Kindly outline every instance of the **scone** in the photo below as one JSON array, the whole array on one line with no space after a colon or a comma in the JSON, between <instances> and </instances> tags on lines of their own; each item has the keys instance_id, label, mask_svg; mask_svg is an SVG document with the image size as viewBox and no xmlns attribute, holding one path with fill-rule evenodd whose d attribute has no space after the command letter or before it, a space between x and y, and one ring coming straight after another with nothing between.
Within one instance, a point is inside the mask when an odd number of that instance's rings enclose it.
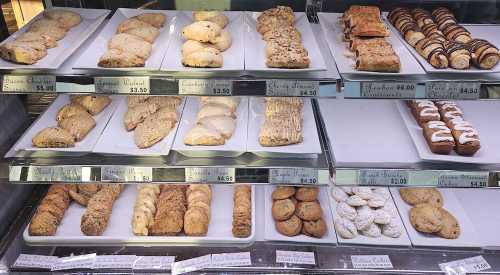
<instances>
[{"instance_id":1,"label":"scone","mask_svg":"<svg viewBox=\"0 0 500 275\"><path fill-rule=\"evenodd\" d=\"M235 114L231 111L232 110L224 105L213 103L209 103L211 104L206 104L202 105L202 106L198 112L197 117L197 121L199 121L204 118L216 116L225 116L233 118L235 118Z\"/></svg>"},{"instance_id":2,"label":"scone","mask_svg":"<svg viewBox=\"0 0 500 275\"><path fill-rule=\"evenodd\" d=\"M227 106L233 113L236 112L240 102L240 98L238 97L216 96L201 96L200 99L201 105L205 105L211 103L213 103Z\"/></svg>"},{"instance_id":3,"label":"scone","mask_svg":"<svg viewBox=\"0 0 500 275\"><path fill-rule=\"evenodd\" d=\"M74 137L76 142L83 140L88 133L95 127L96 123L94 119L91 115L87 113L82 113L84 114L75 115L64 119L58 122L58 126L66 130Z\"/></svg>"},{"instance_id":4,"label":"scone","mask_svg":"<svg viewBox=\"0 0 500 275\"><path fill-rule=\"evenodd\" d=\"M302 133L293 129L282 127L271 122L266 120L261 127L259 135L259 142L263 147L281 146L299 143L303 141Z\"/></svg>"},{"instance_id":5,"label":"scone","mask_svg":"<svg viewBox=\"0 0 500 275\"><path fill-rule=\"evenodd\" d=\"M87 110L84 107L79 104L74 103L70 103L63 106L58 112L56 117L56 121L61 121L66 118L77 115L88 114Z\"/></svg>"},{"instance_id":6,"label":"scone","mask_svg":"<svg viewBox=\"0 0 500 275\"><path fill-rule=\"evenodd\" d=\"M51 9L44 12L44 16L48 18L53 20L57 20L63 28L68 29L69 29L76 26L80 24L81 20L81 16L77 13L69 10L57 9Z\"/></svg>"},{"instance_id":7,"label":"scone","mask_svg":"<svg viewBox=\"0 0 500 275\"><path fill-rule=\"evenodd\" d=\"M131 17L133 18L129 18L121 22L118 26L116 30L116 33L123 33L128 31L129 30L139 28L147 27L151 27L153 26L148 23L143 21L138 19L139 18L135 18Z\"/></svg>"},{"instance_id":8,"label":"scone","mask_svg":"<svg viewBox=\"0 0 500 275\"><path fill-rule=\"evenodd\" d=\"M209 146L214 146L221 145L225 144L225 140L222 136L217 130L199 125L197 125L190 129L184 138L184 143L187 145L198 146L196 145Z\"/></svg>"},{"instance_id":9,"label":"scone","mask_svg":"<svg viewBox=\"0 0 500 275\"><path fill-rule=\"evenodd\" d=\"M11 42L6 42L0 45L0 56L5 60L10 61L21 64L33 64L47 55L47 51L45 46L40 42L31 42L13 41Z\"/></svg>"},{"instance_id":10,"label":"scone","mask_svg":"<svg viewBox=\"0 0 500 275\"><path fill-rule=\"evenodd\" d=\"M151 104L147 102L144 102L129 108L126 113L124 117L124 124L127 131L130 131L136 128L138 124L145 120L148 116L153 114L154 113L158 110L158 106L155 104Z\"/></svg>"},{"instance_id":11,"label":"scone","mask_svg":"<svg viewBox=\"0 0 500 275\"><path fill-rule=\"evenodd\" d=\"M21 34L15 39L15 40L19 42L36 42L44 45L47 49L56 47L57 45L57 41L51 37L47 35L41 33L33 32L25 32Z\"/></svg>"},{"instance_id":12,"label":"scone","mask_svg":"<svg viewBox=\"0 0 500 275\"><path fill-rule=\"evenodd\" d=\"M127 104L129 108L141 103L147 101L150 96L143 96L137 95L139 96L128 96L127 99Z\"/></svg>"},{"instance_id":13,"label":"scone","mask_svg":"<svg viewBox=\"0 0 500 275\"><path fill-rule=\"evenodd\" d=\"M215 48L215 46L209 43L205 43L194 40L186 40L188 41L184 42L181 48L181 53L183 57L190 55L192 53L203 50L204 48L209 47Z\"/></svg>"},{"instance_id":14,"label":"scone","mask_svg":"<svg viewBox=\"0 0 500 275\"><path fill-rule=\"evenodd\" d=\"M94 96L90 95L74 96L73 95L69 98L71 98L71 102L73 102L79 104L87 110L90 114L94 115L94 116L98 114L108 106L111 102L111 98L108 96Z\"/></svg>"},{"instance_id":15,"label":"scone","mask_svg":"<svg viewBox=\"0 0 500 275\"><path fill-rule=\"evenodd\" d=\"M149 12L148 13L144 13L133 17L149 24L155 27L155 28L159 28L163 27L167 19L165 15L161 13L157 13Z\"/></svg>"},{"instance_id":16,"label":"scone","mask_svg":"<svg viewBox=\"0 0 500 275\"><path fill-rule=\"evenodd\" d=\"M136 145L140 148L147 148L152 146L166 137L171 130L175 126L175 121L170 120L166 119L157 119L152 116L146 118L143 122L139 123L134 132L134 141Z\"/></svg>"},{"instance_id":17,"label":"scone","mask_svg":"<svg viewBox=\"0 0 500 275\"><path fill-rule=\"evenodd\" d=\"M212 42L215 47L222 52L225 51L230 48L230 47L232 43L231 34L226 30L222 30L219 36L217 36L213 42Z\"/></svg>"},{"instance_id":18,"label":"scone","mask_svg":"<svg viewBox=\"0 0 500 275\"><path fill-rule=\"evenodd\" d=\"M202 49L191 53L187 55L183 56L181 61L184 66L199 68L219 68L223 66L223 59L222 55L218 49L207 47Z\"/></svg>"},{"instance_id":19,"label":"scone","mask_svg":"<svg viewBox=\"0 0 500 275\"><path fill-rule=\"evenodd\" d=\"M152 49L152 45L140 38L134 35L126 33L120 33L115 35L109 40L108 45L108 49L116 49L129 52L141 58L146 59L150 56Z\"/></svg>"},{"instance_id":20,"label":"scone","mask_svg":"<svg viewBox=\"0 0 500 275\"><path fill-rule=\"evenodd\" d=\"M116 68L139 67L145 67L145 59L138 56L132 53L123 50L115 49L109 49L99 58L98 65L99 67L110 68Z\"/></svg>"},{"instance_id":21,"label":"scone","mask_svg":"<svg viewBox=\"0 0 500 275\"><path fill-rule=\"evenodd\" d=\"M39 132L33 137L32 142L35 147L44 148L59 148L74 147L75 143L75 138L66 130L59 127L49 127L45 128Z\"/></svg>"},{"instance_id":22,"label":"scone","mask_svg":"<svg viewBox=\"0 0 500 275\"><path fill-rule=\"evenodd\" d=\"M215 23L208 21L198 21L186 26L182 30L182 35L184 39L189 40L195 40L201 42L215 42L216 37L220 35L222 28Z\"/></svg>"},{"instance_id":23,"label":"scone","mask_svg":"<svg viewBox=\"0 0 500 275\"><path fill-rule=\"evenodd\" d=\"M34 32L52 37L55 40L61 40L66 35L67 29L63 28L60 22L59 21L46 18L42 18L42 19L36 21L32 23L31 24L28 29L28 32Z\"/></svg>"},{"instance_id":24,"label":"scone","mask_svg":"<svg viewBox=\"0 0 500 275\"><path fill-rule=\"evenodd\" d=\"M218 11L194 11L193 13L193 17L194 21L209 21L215 23L221 27L219 28L223 28L228 24L229 20L227 16L223 13Z\"/></svg>"},{"instance_id":25,"label":"scone","mask_svg":"<svg viewBox=\"0 0 500 275\"><path fill-rule=\"evenodd\" d=\"M226 139L230 139L232 136L236 128L236 122L233 118L226 116L208 116L210 117L205 117L198 120L198 124L206 127L215 129Z\"/></svg>"},{"instance_id":26,"label":"scone","mask_svg":"<svg viewBox=\"0 0 500 275\"><path fill-rule=\"evenodd\" d=\"M142 39L147 42L148 42L152 44L156 39L159 36L160 32L157 28L150 26L143 26L145 27L140 27L136 28L128 29L122 32L125 33L130 34L138 37Z\"/></svg>"}]
</instances>

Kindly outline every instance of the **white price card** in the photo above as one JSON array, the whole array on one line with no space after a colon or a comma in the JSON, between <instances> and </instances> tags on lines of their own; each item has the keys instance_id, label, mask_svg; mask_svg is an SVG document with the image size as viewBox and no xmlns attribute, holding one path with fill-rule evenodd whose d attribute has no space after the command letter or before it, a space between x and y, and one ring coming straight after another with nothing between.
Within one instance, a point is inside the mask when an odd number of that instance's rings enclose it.
<instances>
[{"instance_id":1,"label":"white price card","mask_svg":"<svg viewBox=\"0 0 500 275\"><path fill-rule=\"evenodd\" d=\"M448 262L439 264L440 269L444 272L449 275L459 275L466 274L483 271L491 268L490 264L481 256L477 256L464 259Z\"/></svg>"},{"instance_id":2,"label":"white price card","mask_svg":"<svg viewBox=\"0 0 500 275\"><path fill-rule=\"evenodd\" d=\"M233 93L233 82L229 80L203 79L180 79L178 84L179 86L179 94L184 95L202 95L225 96L231 96Z\"/></svg>"},{"instance_id":3,"label":"white price card","mask_svg":"<svg viewBox=\"0 0 500 275\"><path fill-rule=\"evenodd\" d=\"M404 186L409 184L409 172L404 170L397 170L375 169L364 169L359 172L359 176L358 185L380 185L384 186L388 185L395 186Z\"/></svg>"},{"instance_id":4,"label":"white price card","mask_svg":"<svg viewBox=\"0 0 500 275\"><path fill-rule=\"evenodd\" d=\"M59 258L56 256L33 255L31 254L20 254L18 258L16 260L13 265L13 267L18 268L32 268L51 269L53 265L57 262Z\"/></svg>"},{"instance_id":5,"label":"white price card","mask_svg":"<svg viewBox=\"0 0 500 275\"><path fill-rule=\"evenodd\" d=\"M313 97L319 95L319 81L312 81L290 80L279 80L266 80L266 96L293 96L291 97L300 96Z\"/></svg>"},{"instance_id":6,"label":"white price card","mask_svg":"<svg viewBox=\"0 0 500 275\"><path fill-rule=\"evenodd\" d=\"M394 267L393 266L390 259L388 255L351 255L351 261L354 269L367 269L376 268L391 269Z\"/></svg>"},{"instance_id":7,"label":"white price card","mask_svg":"<svg viewBox=\"0 0 500 275\"><path fill-rule=\"evenodd\" d=\"M172 266L172 275L175 275L182 274L199 270L210 267L211 265L211 255L209 254L204 256L193 258L187 260L175 262Z\"/></svg>"},{"instance_id":8,"label":"white price card","mask_svg":"<svg viewBox=\"0 0 500 275\"><path fill-rule=\"evenodd\" d=\"M316 265L314 252L291 251L277 250L276 250L276 263L300 264L315 265L315 263Z\"/></svg>"},{"instance_id":9,"label":"white price card","mask_svg":"<svg viewBox=\"0 0 500 275\"><path fill-rule=\"evenodd\" d=\"M133 269L140 270L171 270L172 266L175 260L175 256L137 256L136 260L134 264Z\"/></svg>"},{"instance_id":10,"label":"white price card","mask_svg":"<svg viewBox=\"0 0 500 275\"><path fill-rule=\"evenodd\" d=\"M212 267L222 267L243 266L250 266L252 265L250 252L241 252L239 253L230 253L212 254Z\"/></svg>"},{"instance_id":11,"label":"white price card","mask_svg":"<svg viewBox=\"0 0 500 275\"><path fill-rule=\"evenodd\" d=\"M439 175L438 180L438 187L470 187L477 188L488 187L489 177L489 172L485 171L486 172L468 172L452 171L448 171L450 172L445 172Z\"/></svg>"},{"instance_id":12,"label":"white price card","mask_svg":"<svg viewBox=\"0 0 500 275\"><path fill-rule=\"evenodd\" d=\"M318 170L311 168L270 168L269 171L269 184L298 184L311 185L318 184Z\"/></svg>"},{"instance_id":13,"label":"white price card","mask_svg":"<svg viewBox=\"0 0 500 275\"><path fill-rule=\"evenodd\" d=\"M150 78L147 76L130 76L128 77L95 77L94 80L95 92L98 93L121 94L150 94Z\"/></svg>"},{"instance_id":14,"label":"white price card","mask_svg":"<svg viewBox=\"0 0 500 275\"><path fill-rule=\"evenodd\" d=\"M52 268L50 269L53 271L61 270L78 269L92 269L96 258L96 253L91 253L93 254L88 254L76 256L72 256L64 257L59 258L57 262L53 264Z\"/></svg>"},{"instance_id":15,"label":"white price card","mask_svg":"<svg viewBox=\"0 0 500 275\"><path fill-rule=\"evenodd\" d=\"M103 166L101 169L101 181L120 182L152 182L152 167L141 167L119 166Z\"/></svg>"},{"instance_id":16,"label":"white price card","mask_svg":"<svg viewBox=\"0 0 500 275\"><path fill-rule=\"evenodd\" d=\"M425 93L425 97L431 99L478 99L480 96L480 92L481 84L478 82L459 82L430 82L426 83Z\"/></svg>"},{"instance_id":17,"label":"white price card","mask_svg":"<svg viewBox=\"0 0 500 275\"><path fill-rule=\"evenodd\" d=\"M52 181L55 177L56 172L57 168L48 166L47 167L43 166L31 166L28 168L28 172L27 181L34 182L43 182Z\"/></svg>"},{"instance_id":18,"label":"white price card","mask_svg":"<svg viewBox=\"0 0 500 275\"><path fill-rule=\"evenodd\" d=\"M361 97L364 98L415 98L417 84L410 82L361 82Z\"/></svg>"},{"instance_id":19,"label":"white price card","mask_svg":"<svg viewBox=\"0 0 500 275\"><path fill-rule=\"evenodd\" d=\"M94 266L93 269L132 269L136 260L137 257L134 255L100 255L95 258Z\"/></svg>"},{"instance_id":20,"label":"white price card","mask_svg":"<svg viewBox=\"0 0 500 275\"><path fill-rule=\"evenodd\" d=\"M224 183L231 183L235 182L235 168L203 167L185 167L185 181L189 183L215 183L219 182Z\"/></svg>"},{"instance_id":21,"label":"white price card","mask_svg":"<svg viewBox=\"0 0 500 275\"><path fill-rule=\"evenodd\" d=\"M65 166L61 167L53 167L54 171L54 173L52 179L54 181L65 182L63 181L74 182L79 182L83 181L82 178L82 167L80 166Z\"/></svg>"},{"instance_id":22,"label":"white price card","mask_svg":"<svg viewBox=\"0 0 500 275\"><path fill-rule=\"evenodd\" d=\"M39 92L56 92L56 76L50 75L3 75L2 90L4 92L22 93Z\"/></svg>"}]
</instances>

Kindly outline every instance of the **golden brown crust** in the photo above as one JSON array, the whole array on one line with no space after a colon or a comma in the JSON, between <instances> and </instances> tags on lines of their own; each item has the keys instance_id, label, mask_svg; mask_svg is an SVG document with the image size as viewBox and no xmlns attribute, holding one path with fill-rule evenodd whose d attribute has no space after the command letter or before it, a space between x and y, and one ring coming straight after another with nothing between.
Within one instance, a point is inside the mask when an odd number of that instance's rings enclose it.
<instances>
[{"instance_id":1,"label":"golden brown crust","mask_svg":"<svg viewBox=\"0 0 500 275\"><path fill-rule=\"evenodd\" d=\"M57 184L50 187L47 193L40 203L33 217L29 226L29 234L35 236L52 236L56 234L57 228L64 216L65 211L69 206L70 200L68 192L69 192L69 186Z\"/></svg>"}]
</instances>

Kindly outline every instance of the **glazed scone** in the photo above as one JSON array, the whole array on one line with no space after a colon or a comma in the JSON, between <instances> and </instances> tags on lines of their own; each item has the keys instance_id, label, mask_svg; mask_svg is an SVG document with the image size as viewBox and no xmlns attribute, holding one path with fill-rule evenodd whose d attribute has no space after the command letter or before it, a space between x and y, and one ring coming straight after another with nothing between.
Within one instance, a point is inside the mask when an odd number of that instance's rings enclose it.
<instances>
[{"instance_id":1,"label":"glazed scone","mask_svg":"<svg viewBox=\"0 0 500 275\"><path fill-rule=\"evenodd\" d=\"M210 117L205 117L199 120L198 121L197 123L206 127L215 129L226 139L230 139L232 136L236 128L236 122L233 118L226 116L208 116Z\"/></svg>"},{"instance_id":2,"label":"glazed scone","mask_svg":"<svg viewBox=\"0 0 500 275\"><path fill-rule=\"evenodd\" d=\"M142 122L138 124L134 131L134 141L136 145L140 148L147 148L152 146L166 137L171 130L175 126L175 121L170 120L166 119L158 119L153 116L148 117Z\"/></svg>"},{"instance_id":3,"label":"glazed scone","mask_svg":"<svg viewBox=\"0 0 500 275\"><path fill-rule=\"evenodd\" d=\"M99 114L101 112L110 104L112 100L109 96L93 96L91 95L73 96L74 95L70 96L72 102L79 104L87 110L90 114L95 115Z\"/></svg>"},{"instance_id":4,"label":"glazed scone","mask_svg":"<svg viewBox=\"0 0 500 275\"><path fill-rule=\"evenodd\" d=\"M137 125L143 121L150 115L154 113L158 110L158 108L156 104L150 104L146 102L145 102L138 104L128 109L124 117L124 124L127 131L130 131L137 127Z\"/></svg>"},{"instance_id":5,"label":"glazed scone","mask_svg":"<svg viewBox=\"0 0 500 275\"><path fill-rule=\"evenodd\" d=\"M95 127L96 123L92 116L87 113L76 115L64 119L59 121L58 126L66 130L74 137L76 142L83 140L88 133Z\"/></svg>"},{"instance_id":6,"label":"glazed scone","mask_svg":"<svg viewBox=\"0 0 500 275\"><path fill-rule=\"evenodd\" d=\"M44 148L61 148L74 147L75 143L75 138L66 130L59 127L49 127L45 128L39 132L33 137L32 142L35 147Z\"/></svg>"},{"instance_id":7,"label":"glazed scone","mask_svg":"<svg viewBox=\"0 0 500 275\"><path fill-rule=\"evenodd\" d=\"M197 125L190 129L184 138L184 142L186 145L190 145L194 146L198 145L207 146L214 146L221 145L225 144L225 139L217 130L199 125Z\"/></svg>"},{"instance_id":8,"label":"glazed scone","mask_svg":"<svg viewBox=\"0 0 500 275\"><path fill-rule=\"evenodd\" d=\"M52 9L44 11L44 16L50 19L58 21L63 28L68 29L69 29L76 26L80 24L81 20L81 16L77 13L69 10L57 9Z\"/></svg>"},{"instance_id":9,"label":"glazed scone","mask_svg":"<svg viewBox=\"0 0 500 275\"><path fill-rule=\"evenodd\" d=\"M115 35L109 40L108 45L108 49L116 49L129 52L141 58L146 59L150 56L152 50L152 46L151 44L136 36L130 34L124 33L120 33Z\"/></svg>"},{"instance_id":10,"label":"glazed scone","mask_svg":"<svg viewBox=\"0 0 500 275\"><path fill-rule=\"evenodd\" d=\"M47 51L45 46L41 42L37 42L33 41L31 42L13 41L11 42L7 42L0 45L0 55L2 59L10 61L21 64L33 64L47 55Z\"/></svg>"},{"instance_id":11,"label":"glazed scone","mask_svg":"<svg viewBox=\"0 0 500 275\"><path fill-rule=\"evenodd\" d=\"M143 27L133 28L123 31L123 33L125 33L133 35L138 37L152 44L156 39L159 36L160 32L157 28L150 26L145 26Z\"/></svg>"},{"instance_id":12,"label":"glazed scone","mask_svg":"<svg viewBox=\"0 0 500 275\"><path fill-rule=\"evenodd\" d=\"M221 31L221 27L215 23L208 21L198 21L186 26L182 30L182 35L184 39L189 40L195 40L201 42L214 42L216 38L220 35Z\"/></svg>"},{"instance_id":13,"label":"glazed scone","mask_svg":"<svg viewBox=\"0 0 500 275\"><path fill-rule=\"evenodd\" d=\"M63 28L60 22L59 21L45 18L36 21L31 24L28 29L28 32L34 32L46 35L51 37L55 40L61 40L66 35L67 29Z\"/></svg>"},{"instance_id":14,"label":"glazed scone","mask_svg":"<svg viewBox=\"0 0 500 275\"><path fill-rule=\"evenodd\" d=\"M21 42L35 42L43 44L47 49L49 48L53 48L57 46L57 41L51 37L45 34L34 32L24 32L15 39L16 41Z\"/></svg>"},{"instance_id":15,"label":"glazed scone","mask_svg":"<svg viewBox=\"0 0 500 275\"><path fill-rule=\"evenodd\" d=\"M70 103L63 106L58 112L56 116L56 121L61 121L66 118L68 118L72 116L85 114L89 114L85 108L79 104L74 103Z\"/></svg>"},{"instance_id":16,"label":"glazed scone","mask_svg":"<svg viewBox=\"0 0 500 275\"><path fill-rule=\"evenodd\" d=\"M127 31L133 29L147 27L154 27L148 23L133 17L125 20L120 23L117 28L116 31L117 34L126 32Z\"/></svg>"},{"instance_id":17,"label":"glazed scone","mask_svg":"<svg viewBox=\"0 0 500 275\"><path fill-rule=\"evenodd\" d=\"M222 52L225 51L230 48L232 43L231 34L226 30L222 30L219 36L217 36L213 42L212 42L215 47Z\"/></svg>"},{"instance_id":18,"label":"glazed scone","mask_svg":"<svg viewBox=\"0 0 500 275\"><path fill-rule=\"evenodd\" d=\"M165 15L161 13L156 13L150 12L148 13L144 13L133 17L149 24L155 27L155 28L159 28L163 27L167 19Z\"/></svg>"},{"instance_id":19,"label":"glazed scone","mask_svg":"<svg viewBox=\"0 0 500 275\"><path fill-rule=\"evenodd\" d=\"M200 97L201 106L211 103L217 104L224 105L231 109L232 112L236 112L240 102L240 98L239 97L235 97L219 96L221 97L213 96L204 96Z\"/></svg>"},{"instance_id":20,"label":"glazed scone","mask_svg":"<svg viewBox=\"0 0 500 275\"><path fill-rule=\"evenodd\" d=\"M115 68L138 67L145 67L145 59L138 56L130 52L125 51L117 49L108 49L99 59L98 66L106 68Z\"/></svg>"},{"instance_id":21,"label":"glazed scone","mask_svg":"<svg viewBox=\"0 0 500 275\"><path fill-rule=\"evenodd\" d=\"M231 109L224 105L214 103L210 103L208 104L203 105L200 109L197 114L197 121L199 121L204 118L214 116L227 116L233 118L235 118L235 116Z\"/></svg>"},{"instance_id":22,"label":"glazed scone","mask_svg":"<svg viewBox=\"0 0 500 275\"><path fill-rule=\"evenodd\" d=\"M194 21L209 21L215 23L221 27L219 28L224 28L228 23L229 22L229 18L223 13L218 11L194 11L193 13L193 17Z\"/></svg>"},{"instance_id":23,"label":"glazed scone","mask_svg":"<svg viewBox=\"0 0 500 275\"><path fill-rule=\"evenodd\" d=\"M199 68L219 68L223 66L223 58L221 52L217 49L209 47L205 47L205 48L191 53L187 55L183 56L181 61L184 66Z\"/></svg>"}]
</instances>

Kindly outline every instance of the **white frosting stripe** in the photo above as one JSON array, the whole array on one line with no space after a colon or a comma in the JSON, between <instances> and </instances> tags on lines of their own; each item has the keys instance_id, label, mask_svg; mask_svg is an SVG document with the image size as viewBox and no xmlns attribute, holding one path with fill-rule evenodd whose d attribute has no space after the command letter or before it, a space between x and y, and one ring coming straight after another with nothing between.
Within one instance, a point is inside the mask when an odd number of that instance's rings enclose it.
<instances>
[{"instance_id":1,"label":"white frosting stripe","mask_svg":"<svg viewBox=\"0 0 500 275\"><path fill-rule=\"evenodd\" d=\"M433 129L437 129L437 131L433 132L431 136L431 141L434 142L438 142L449 141L453 142L454 140L452 136L451 135L451 130L447 127L445 123L441 121L432 121L428 122L428 128Z\"/></svg>"},{"instance_id":2,"label":"white frosting stripe","mask_svg":"<svg viewBox=\"0 0 500 275\"><path fill-rule=\"evenodd\" d=\"M453 128L453 130L461 132L458 138L458 142L461 144L465 144L469 142L477 141L481 141L480 140L478 136L478 133L469 122L464 120L461 118L455 118L450 121L451 124Z\"/></svg>"}]
</instances>

